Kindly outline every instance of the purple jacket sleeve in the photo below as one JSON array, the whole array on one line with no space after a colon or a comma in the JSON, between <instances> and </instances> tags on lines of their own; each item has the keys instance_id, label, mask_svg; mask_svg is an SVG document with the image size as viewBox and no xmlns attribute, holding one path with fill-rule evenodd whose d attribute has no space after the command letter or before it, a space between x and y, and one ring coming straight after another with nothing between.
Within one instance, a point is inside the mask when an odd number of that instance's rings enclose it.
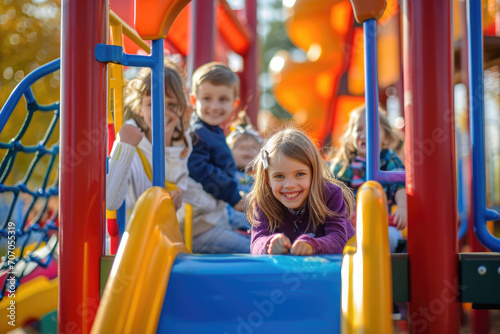
<instances>
[{"instance_id":1,"label":"purple jacket sleeve","mask_svg":"<svg viewBox=\"0 0 500 334\"><path fill-rule=\"evenodd\" d=\"M334 212L339 214L338 216L328 217L325 222L325 236L315 238L308 235L302 235L295 240L300 240L308 243L314 248L314 254L341 254L346 243L355 233L350 221L347 217L347 207L342 195L342 191L340 187L334 186L333 192L330 191L326 201L327 206Z\"/></svg>"},{"instance_id":2,"label":"purple jacket sleeve","mask_svg":"<svg viewBox=\"0 0 500 334\"><path fill-rule=\"evenodd\" d=\"M251 229L251 241L250 250L251 254L268 254L267 250L270 242L273 237L276 233L269 232L269 222L265 216L258 208L257 211L255 222Z\"/></svg>"}]
</instances>

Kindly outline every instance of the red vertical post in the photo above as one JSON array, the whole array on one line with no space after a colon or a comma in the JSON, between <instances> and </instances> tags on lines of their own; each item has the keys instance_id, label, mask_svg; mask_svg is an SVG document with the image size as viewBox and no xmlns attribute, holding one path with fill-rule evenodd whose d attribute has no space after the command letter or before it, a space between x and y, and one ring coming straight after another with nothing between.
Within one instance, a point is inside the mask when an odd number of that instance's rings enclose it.
<instances>
[{"instance_id":1,"label":"red vertical post","mask_svg":"<svg viewBox=\"0 0 500 334\"><path fill-rule=\"evenodd\" d=\"M458 266L457 223L454 133L453 86L451 12L451 2L442 0L406 0L404 4L404 50L405 113L407 122L406 137L407 166L406 187L408 195L408 246L410 278L410 300L409 319L412 333L459 333Z\"/></svg>"},{"instance_id":2,"label":"red vertical post","mask_svg":"<svg viewBox=\"0 0 500 334\"><path fill-rule=\"evenodd\" d=\"M245 55L243 55L244 67L242 74L242 87L241 102L243 106L247 105L247 114L250 118L252 124L257 125L257 116L259 108L259 98L257 80L259 73L258 39L257 28L257 0L245 0L245 11L247 20L247 24L253 36L250 45L250 47Z\"/></svg>"},{"instance_id":3,"label":"red vertical post","mask_svg":"<svg viewBox=\"0 0 500 334\"><path fill-rule=\"evenodd\" d=\"M215 57L215 7L214 0L193 0L191 3L191 49L188 58L188 81L193 72L200 66L209 62L214 61Z\"/></svg>"},{"instance_id":4,"label":"red vertical post","mask_svg":"<svg viewBox=\"0 0 500 334\"><path fill-rule=\"evenodd\" d=\"M60 224L58 333L89 333L99 301L99 275L100 259L104 246L105 208L105 182L107 78L106 64L100 63L94 58L94 49L97 43L106 43L108 31L108 0L85 1L75 0L64 0L62 4L61 94L60 175Z\"/></svg>"}]
</instances>

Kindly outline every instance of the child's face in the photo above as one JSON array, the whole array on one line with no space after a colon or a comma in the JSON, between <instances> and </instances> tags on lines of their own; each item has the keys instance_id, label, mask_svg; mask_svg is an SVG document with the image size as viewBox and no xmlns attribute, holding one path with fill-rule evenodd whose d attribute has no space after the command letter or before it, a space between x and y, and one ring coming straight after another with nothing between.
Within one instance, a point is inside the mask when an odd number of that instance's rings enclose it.
<instances>
[{"instance_id":1,"label":"child's face","mask_svg":"<svg viewBox=\"0 0 500 334\"><path fill-rule=\"evenodd\" d=\"M366 119L365 114L361 114L358 120L357 124L354 125L353 132L353 145L357 152L357 155L366 158ZM379 150L380 150L386 147L386 136L384 131L379 124Z\"/></svg>"},{"instance_id":2,"label":"child's face","mask_svg":"<svg viewBox=\"0 0 500 334\"><path fill-rule=\"evenodd\" d=\"M142 99L141 108L141 112L140 116L142 116L148 127L150 130L152 127L152 100L151 95L144 95ZM180 117L178 110L178 100L175 96L171 97L165 95L165 120L173 118L168 116L174 114Z\"/></svg>"},{"instance_id":3,"label":"child's face","mask_svg":"<svg viewBox=\"0 0 500 334\"><path fill-rule=\"evenodd\" d=\"M286 207L290 209L299 209L303 207L310 191L312 172L310 167L296 160L291 159L281 154L277 154L276 156L269 160L268 176L273 195Z\"/></svg>"},{"instance_id":4,"label":"child's face","mask_svg":"<svg viewBox=\"0 0 500 334\"><path fill-rule=\"evenodd\" d=\"M251 136L242 136L235 142L232 150L232 154L235 162L238 168L241 169L247 165L259 152L260 148L260 144Z\"/></svg>"},{"instance_id":5,"label":"child's face","mask_svg":"<svg viewBox=\"0 0 500 334\"><path fill-rule=\"evenodd\" d=\"M195 107L196 112L199 118L203 120L206 123L213 126L218 126L228 118L233 110L238 106L239 100L234 95L234 88L226 85L214 85L207 81L206 81L199 84L197 95L191 94L191 102Z\"/></svg>"}]
</instances>

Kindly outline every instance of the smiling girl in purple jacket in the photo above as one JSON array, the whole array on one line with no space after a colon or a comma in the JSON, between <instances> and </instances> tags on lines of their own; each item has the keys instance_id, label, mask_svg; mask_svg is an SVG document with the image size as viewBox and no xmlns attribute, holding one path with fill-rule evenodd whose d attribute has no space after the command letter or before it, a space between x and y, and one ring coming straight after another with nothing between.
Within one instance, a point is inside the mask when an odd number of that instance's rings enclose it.
<instances>
[{"instance_id":1,"label":"smiling girl in purple jacket","mask_svg":"<svg viewBox=\"0 0 500 334\"><path fill-rule=\"evenodd\" d=\"M253 162L253 168L256 172L254 186L249 196L249 210L247 214L252 227L251 254L285 254L290 253L294 255L341 254L346 243L355 233L349 219L354 205L353 194L343 183L334 179L318 150L310 139L303 133L294 129L285 129L275 134L265 143L258 156Z\"/></svg>"}]
</instances>

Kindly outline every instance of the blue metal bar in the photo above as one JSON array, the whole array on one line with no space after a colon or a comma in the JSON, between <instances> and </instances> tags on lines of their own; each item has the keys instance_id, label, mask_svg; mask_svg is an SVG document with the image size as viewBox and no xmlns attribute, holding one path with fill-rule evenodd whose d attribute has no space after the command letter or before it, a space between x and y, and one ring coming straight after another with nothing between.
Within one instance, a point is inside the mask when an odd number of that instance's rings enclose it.
<instances>
[{"instance_id":1,"label":"blue metal bar","mask_svg":"<svg viewBox=\"0 0 500 334\"><path fill-rule=\"evenodd\" d=\"M125 232L125 223L126 217L125 200L117 211L116 210L117 216L117 222L119 233L119 239L121 240L122 237L124 232Z\"/></svg>"},{"instance_id":2,"label":"blue metal bar","mask_svg":"<svg viewBox=\"0 0 500 334\"><path fill-rule=\"evenodd\" d=\"M165 187L165 145L164 128L165 124L164 107L164 68L163 49L164 41L162 39L152 41L152 51L150 56L132 55L124 53L121 46L107 45L100 43L96 45L94 53L97 60L103 62L110 62L130 66L150 67L152 70L152 143L153 159L152 163L153 175L153 186Z\"/></svg>"},{"instance_id":3,"label":"blue metal bar","mask_svg":"<svg viewBox=\"0 0 500 334\"><path fill-rule=\"evenodd\" d=\"M29 74L18 84L14 90L10 95L5 104L0 112L0 133L4 127L11 115L18 102L26 91L30 89L31 84L32 84L39 79L53 72L54 72L60 68L60 59L56 59L38 68Z\"/></svg>"},{"instance_id":4,"label":"blue metal bar","mask_svg":"<svg viewBox=\"0 0 500 334\"><path fill-rule=\"evenodd\" d=\"M58 145L53 146L52 148L48 149L42 148L44 147L40 145L32 146L27 146L21 145L19 141L13 141L15 142L7 143L0 143L0 149L13 149L15 148L17 152L34 153L40 152L44 152L44 154L50 154L55 155L59 154Z\"/></svg>"},{"instance_id":5,"label":"blue metal bar","mask_svg":"<svg viewBox=\"0 0 500 334\"><path fill-rule=\"evenodd\" d=\"M3 184L0 184L0 193L7 192L17 193L21 193L22 192L27 193L37 198L39 197L43 197L54 196L59 194L58 188L56 187L44 189L40 188L35 189L35 191L33 191L29 190L25 184L18 184L14 186L7 186Z\"/></svg>"},{"instance_id":6,"label":"blue metal bar","mask_svg":"<svg viewBox=\"0 0 500 334\"><path fill-rule=\"evenodd\" d=\"M394 183L405 184L405 172L401 171L379 171L379 141L378 92L378 78L377 69L376 20L372 19L363 22L364 41L365 45L364 50L365 81L366 125L366 145L367 149L366 158L367 162L366 173L366 180L375 180L383 184L390 183Z\"/></svg>"},{"instance_id":7,"label":"blue metal bar","mask_svg":"<svg viewBox=\"0 0 500 334\"><path fill-rule=\"evenodd\" d=\"M162 39L152 41L152 54L151 56L154 60L155 65L152 69L152 156L152 166L153 178L152 182L153 186L165 187L165 117L164 108L165 104L164 100L165 96L164 83L164 62L163 57L164 43Z\"/></svg>"},{"instance_id":8,"label":"blue metal bar","mask_svg":"<svg viewBox=\"0 0 500 334\"><path fill-rule=\"evenodd\" d=\"M153 68L155 65L154 51L152 56L148 56L128 54L124 53L122 46L108 45L100 43L95 46L95 57L98 61L103 62L109 62L126 66L144 67L148 67Z\"/></svg>"},{"instance_id":9,"label":"blue metal bar","mask_svg":"<svg viewBox=\"0 0 500 334\"><path fill-rule=\"evenodd\" d=\"M54 111L58 113L59 111L60 104L59 102L55 102L55 103L48 105L36 105L38 106L37 110L43 112L45 112Z\"/></svg>"},{"instance_id":10,"label":"blue metal bar","mask_svg":"<svg viewBox=\"0 0 500 334\"><path fill-rule=\"evenodd\" d=\"M458 181L457 186L457 208L459 221L458 236L458 240L461 240L465 235L468 229L468 225L469 207L467 198L466 193L466 188L464 170L464 158L462 150L462 136L457 128L456 130L456 142L457 150L458 166L457 177Z\"/></svg>"},{"instance_id":11,"label":"blue metal bar","mask_svg":"<svg viewBox=\"0 0 500 334\"><path fill-rule=\"evenodd\" d=\"M366 158L367 162L366 173L366 180L376 180L377 171L379 170L379 156L378 151L379 135L378 130L379 126L378 113L378 84L377 61L376 28L376 20L372 19L363 22L364 42L365 43L364 52L365 82L365 96L366 110L365 114L366 120Z\"/></svg>"},{"instance_id":12,"label":"blue metal bar","mask_svg":"<svg viewBox=\"0 0 500 334\"><path fill-rule=\"evenodd\" d=\"M485 176L484 137L484 98L483 75L483 42L482 19L482 4L480 0L469 0L467 3L467 26L468 32L467 37L469 61L469 99L472 153L473 197L474 231L482 244L493 251L500 251L500 240L492 235L488 230L486 224L487 220L496 220L500 219L500 215L495 211L486 208L485 184L486 184Z\"/></svg>"}]
</instances>

